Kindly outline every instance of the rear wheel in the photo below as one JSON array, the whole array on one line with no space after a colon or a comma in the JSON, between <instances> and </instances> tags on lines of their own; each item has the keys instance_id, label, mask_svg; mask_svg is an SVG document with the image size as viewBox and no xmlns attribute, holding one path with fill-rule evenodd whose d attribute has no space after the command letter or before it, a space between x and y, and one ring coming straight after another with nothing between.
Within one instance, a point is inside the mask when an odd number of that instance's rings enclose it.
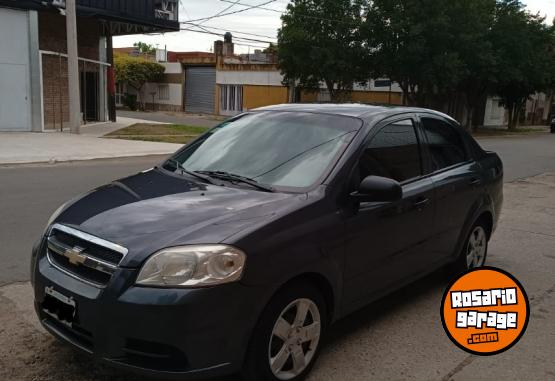
<instances>
[{"instance_id":1,"label":"rear wheel","mask_svg":"<svg viewBox=\"0 0 555 381\"><path fill-rule=\"evenodd\" d=\"M324 299L318 289L309 283L296 283L279 292L270 302L253 333L242 375L244 380L251 381L302 380L310 371L319 353L322 335L326 326L326 308Z\"/></svg>"},{"instance_id":2,"label":"rear wheel","mask_svg":"<svg viewBox=\"0 0 555 381\"><path fill-rule=\"evenodd\" d=\"M484 266L487 257L488 245L488 241L489 239L487 231L487 227L484 222L478 221L473 227L466 240L465 244L456 264L456 268L457 272L464 272Z\"/></svg>"}]
</instances>

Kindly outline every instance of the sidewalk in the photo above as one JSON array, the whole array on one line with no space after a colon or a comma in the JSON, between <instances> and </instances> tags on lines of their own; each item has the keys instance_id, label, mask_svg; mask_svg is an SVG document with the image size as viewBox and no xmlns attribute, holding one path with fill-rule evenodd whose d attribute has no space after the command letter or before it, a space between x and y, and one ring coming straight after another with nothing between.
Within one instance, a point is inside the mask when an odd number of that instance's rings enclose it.
<instances>
[{"instance_id":1,"label":"sidewalk","mask_svg":"<svg viewBox=\"0 0 555 381\"><path fill-rule=\"evenodd\" d=\"M0 133L0 165L57 162L140 156L171 154L183 146L176 144L123 140L117 139L102 139L101 136L132 124L144 122L143 120L128 118L118 118L118 123L102 123L82 126L80 135L74 135L67 132L23 133Z\"/></svg>"}]
</instances>

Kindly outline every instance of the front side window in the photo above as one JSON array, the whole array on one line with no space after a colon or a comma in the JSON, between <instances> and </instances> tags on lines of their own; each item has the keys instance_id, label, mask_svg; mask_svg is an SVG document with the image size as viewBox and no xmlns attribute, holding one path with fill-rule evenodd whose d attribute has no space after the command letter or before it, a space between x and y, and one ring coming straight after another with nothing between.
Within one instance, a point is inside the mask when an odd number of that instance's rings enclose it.
<instances>
[{"instance_id":1,"label":"front side window","mask_svg":"<svg viewBox=\"0 0 555 381\"><path fill-rule=\"evenodd\" d=\"M433 118L421 118L422 129L427 138L432 164L432 171L436 171L461 163L466 162L468 158L463 140L461 136L451 124L441 120Z\"/></svg>"},{"instance_id":2,"label":"front side window","mask_svg":"<svg viewBox=\"0 0 555 381\"><path fill-rule=\"evenodd\" d=\"M260 183L276 187L303 188L314 185L336 161L362 125L362 121L354 118L330 115L294 112L258 112L245 115L237 119L224 123L208 132L176 154L173 159L181 163L184 168L191 171L221 171L253 179Z\"/></svg>"},{"instance_id":3,"label":"front side window","mask_svg":"<svg viewBox=\"0 0 555 381\"><path fill-rule=\"evenodd\" d=\"M383 128L372 138L364 152L359 162L359 168L361 179L371 175L389 178L402 182L422 176L420 153L418 141L414 126L411 120L404 120L393 123Z\"/></svg>"}]
</instances>

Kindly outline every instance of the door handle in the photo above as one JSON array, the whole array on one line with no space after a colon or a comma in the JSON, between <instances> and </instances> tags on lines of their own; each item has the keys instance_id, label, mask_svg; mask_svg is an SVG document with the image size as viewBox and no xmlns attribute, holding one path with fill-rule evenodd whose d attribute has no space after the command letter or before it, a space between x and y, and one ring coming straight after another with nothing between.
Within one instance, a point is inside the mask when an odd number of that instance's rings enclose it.
<instances>
[{"instance_id":1,"label":"door handle","mask_svg":"<svg viewBox=\"0 0 555 381\"><path fill-rule=\"evenodd\" d=\"M417 199L413 204L413 206L417 209L421 210L422 209L427 205L428 205L430 201L428 198L422 198L424 197Z\"/></svg>"},{"instance_id":2,"label":"door handle","mask_svg":"<svg viewBox=\"0 0 555 381\"><path fill-rule=\"evenodd\" d=\"M481 184L482 182L480 178L474 178L469 181L469 185L473 186L477 186Z\"/></svg>"}]
</instances>

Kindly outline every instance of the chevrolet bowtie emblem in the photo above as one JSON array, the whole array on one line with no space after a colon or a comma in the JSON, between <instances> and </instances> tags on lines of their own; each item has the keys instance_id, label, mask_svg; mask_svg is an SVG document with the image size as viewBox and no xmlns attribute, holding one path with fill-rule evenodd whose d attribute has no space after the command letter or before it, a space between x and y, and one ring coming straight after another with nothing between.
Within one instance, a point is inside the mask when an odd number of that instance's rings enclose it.
<instances>
[{"instance_id":1,"label":"chevrolet bowtie emblem","mask_svg":"<svg viewBox=\"0 0 555 381\"><path fill-rule=\"evenodd\" d=\"M73 247L75 248L68 249L65 251L63 255L67 258L71 264L78 265L84 264L87 258L87 257L81 253L85 250L84 249L79 247Z\"/></svg>"}]
</instances>

